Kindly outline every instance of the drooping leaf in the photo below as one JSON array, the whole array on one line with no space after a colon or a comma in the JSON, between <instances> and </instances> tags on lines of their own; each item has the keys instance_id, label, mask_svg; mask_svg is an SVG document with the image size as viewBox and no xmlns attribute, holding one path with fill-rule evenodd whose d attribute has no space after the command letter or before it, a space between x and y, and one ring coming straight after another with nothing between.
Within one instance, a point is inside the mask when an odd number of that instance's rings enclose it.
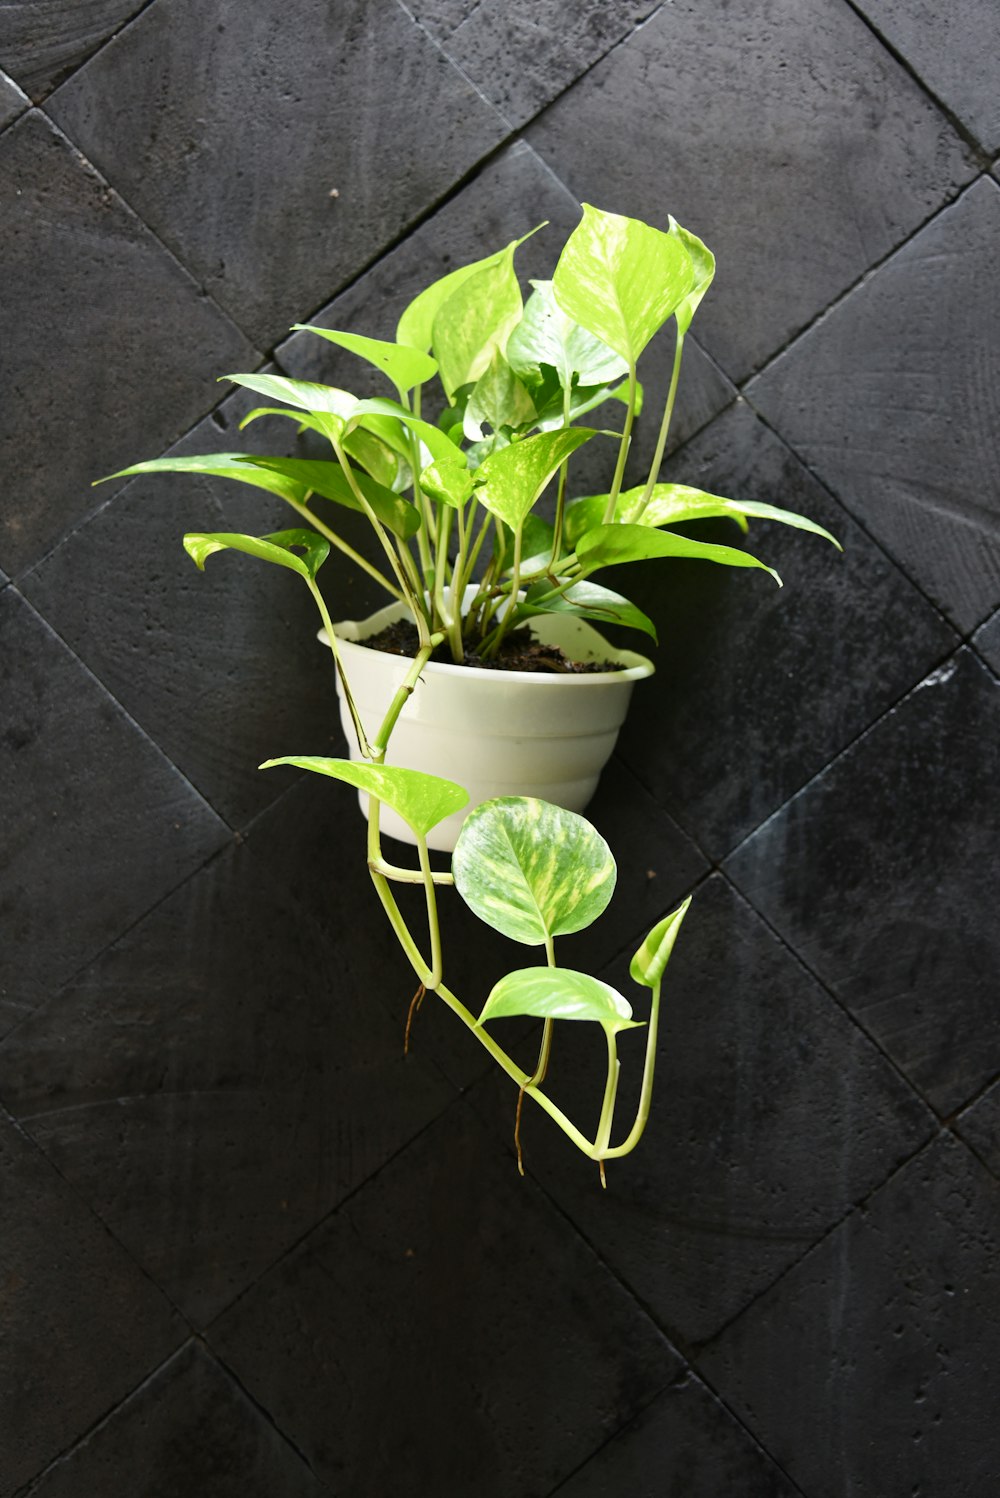
<instances>
[{"instance_id":1,"label":"drooping leaf","mask_svg":"<svg viewBox=\"0 0 1000 1498\"><path fill-rule=\"evenodd\" d=\"M517 970L506 975L493 988L479 1017L479 1023L502 1017L528 1015L556 1019L596 1021L617 1030L636 1027L628 1001L611 986L585 973L570 969L539 966Z\"/></svg>"},{"instance_id":2,"label":"drooping leaf","mask_svg":"<svg viewBox=\"0 0 1000 1498\"><path fill-rule=\"evenodd\" d=\"M294 421L300 430L312 430L323 436L327 435L328 428L322 419L300 409L291 409L287 407L256 407L246 414L238 424L241 431L256 420L269 416L279 416Z\"/></svg>"},{"instance_id":3,"label":"drooping leaf","mask_svg":"<svg viewBox=\"0 0 1000 1498\"><path fill-rule=\"evenodd\" d=\"M524 378L541 379L543 365L549 365L556 370L561 388L570 388L576 375L580 387L604 387L628 374L628 364L623 358L566 314L555 299L552 282L535 280L530 283L534 289L525 306L521 321L511 334L507 346L507 357L513 369Z\"/></svg>"},{"instance_id":4,"label":"drooping leaf","mask_svg":"<svg viewBox=\"0 0 1000 1498\"><path fill-rule=\"evenodd\" d=\"M298 503L303 502L305 487L284 475L253 468L246 463L246 453L219 453L207 455L157 459L139 463L96 481L99 484L114 478L144 473L175 472L227 478L249 484Z\"/></svg>"},{"instance_id":5,"label":"drooping leaf","mask_svg":"<svg viewBox=\"0 0 1000 1498\"><path fill-rule=\"evenodd\" d=\"M683 920L691 903L689 896L682 905L662 919L649 933L631 961L630 974L635 982L654 989L659 983L671 954Z\"/></svg>"},{"instance_id":6,"label":"drooping leaf","mask_svg":"<svg viewBox=\"0 0 1000 1498\"><path fill-rule=\"evenodd\" d=\"M403 312L396 329L397 342L425 352L431 350L433 323L439 309L468 278L480 271L495 266L507 255L512 255L518 246L545 225L541 224L500 250L478 260L457 268L422 290Z\"/></svg>"},{"instance_id":7,"label":"drooping leaf","mask_svg":"<svg viewBox=\"0 0 1000 1498\"><path fill-rule=\"evenodd\" d=\"M423 492L432 498L456 508L463 506L473 493L473 475L461 461L441 461L426 468L420 476L420 485Z\"/></svg>"},{"instance_id":8,"label":"drooping leaf","mask_svg":"<svg viewBox=\"0 0 1000 1498\"><path fill-rule=\"evenodd\" d=\"M450 400L461 386L478 380L489 366L494 350L503 351L510 335L520 320L522 312L521 291L512 265L516 241L474 273L463 279L438 308L433 321L433 350L438 362L441 382Z\"/></svg>"},{"instance_id":9,"label":"drooping leaf","mask_svg":"<svg viewBox=\"0 0 1000 1498\"><path fill-rule=\"evenodd\" d=\"M374 419L384 423L390 419L415 433L434 461L462 461L461 451L440 428L411 414L400 404L388 399L376 397L357 403L346 427L348 433L363 423L368 426Z\"/></svg>"},{"instance_id":10,"label":"drooping leaf","mask_svg":"<svg viewBox=\"0 0 1000 1498\"><path fill-rule=\"evenodd\" d=\"M696 275L689 252L680 239L634 219L604 212L584 203L582 220L565 244L553 277L554 296L565 313L634 365L649 341L694 288Z\"/></svg>"},{"instance_id":11,"label":"drooping leaf","mask_svg":"<svg viewBox=\"0 0 1000 1498\"><path fill-rule=\"evenodd\" d=\"M282 376L266 374L232 374L222 378L270 398L280 400L312 415L315 419L310 424L330 438L339 440L345 424L358 404L357 398L349 392L320 383L301 381Z\"/></svg>"},{"instance_id":12,"label":"drooping leaf","mask_svg":"<svg viewBox=\"0 0 1000 1498\"><path fill-rule=\"evenodd\" d=\"M473 387L466 405L463 423L464 435L471 441L482 441L484 422L495 432L504 426L515 428L534 420L537 413L531 396L498 349L494 349L489 366Z\"/></svg>"},{"instance_id":13,"label":"drooping leaf","mask_svg":"<svg viewBox=\"0 0 1000 1498\"><path fill-rule=\"evenodd\" d=\"M743 531L747 530L746 517L771 520L820 535L841 549L835 538L825 529L806 517L768 504L751 501L742 502L715 495L683 484L659 483L654 486L647 508L639 515L644 486L637 486L619 494L614 517L619 521L653 528L703 519L723 517L733 519ZM594 495L574 500L566 508L565 531L568 544L573 545L587 531L602 523L608 495Z\"/></svg>"},{"instance_id":14,"label":"drooping leaf","mask_svg":"<svg viewBox=\"0 0 1000 1498\"><path fill-rule=\"evenodd\" d=\"M433 377L437 372L437 364L429 354L404 344L394 343L345 332L326 329L312 325L294 324L293 330L311 332L357 355L386 374L399 393L400 399L413 388Z\"/></svg>"},{"instance_id":15,"label":"drooping leaf","mask_svg":"<svg viewBox=\"0 0 1000 1498\"><path fill-rule=\"evenodd\" d=\"M642 631L657 640L656 627L645 613L624 597L600 585L587 581L576 583L564 593L545 598L546 592L551 593L552 584L544 579L528 587L525 598L517 607L517 619L548 613L562 613L577 616L593 623L617 624Z\"/></svg>"},{"instance_id":16,"label":"drooping leaf","mask_svg":"<svg viewBox=\"0 0 1000 1498\"><path fill-rule=\"evenodd\" d=\"M286 756L265 761L259 768L265 769L280 765L292 765L345 782L385 803L404 819L419 837L425 837L436 824L465 807L469 799L468 791L452 781L407 768L315 756Z\"/></svg>"},{"instance_id":17,"label":"drooping leaf","mask_svg":"<svg viewBox=\"0 0 1000 1498\"><path fill-rule=\"evenodd\" d=\"M543 945L546 938L581 930L600 915L611 897L616 879L616 865L607 844L594 827L581 816L536 798L504 797L481 803L465 820L455 848L452 866L457 890L476 915L503 934L528 945Z\"/></svg>"},{"instance_id":18,"label":"drooping leaf","mask_svg":"<svg viewBox=\"0 0 1000 1498\"><path fill-rule=\"evenodd\" d=\"M334 502L359 512L362 507L339 463L324 460L267 457L244 455L244 465L285 476L306 490L310 490ZM354 470L353 475L358 487L379 519L401 539L408 539L420 526L420 517L413 505L360 470Z\"/></svg>"},{"instance_id":19,"label":"drooping leaf","mask_svg":"<svg viewBox=\"0 0 1000 1498\"><path fill-rule=\"evenodd\" d=\"M600 567L663 557L684 557L708 561L727 566L761 569L769 573L781 587L781 579L774 570L748 553L724 546L698 542L676 534L639 525L612 524L599 526L582 536L575 547L577 555L587 574Z\"/></svg>"},{"instance_id":20,"label":"drooping leaf","mask_svg":"<svg viewBox=\"0 0 1000 1498\"><path fill-rule=\"evenodd\" d=\"M312 581L329 553L330 543L316 532L304 529L291 529L259 537L236 533L187 533L182 540L185 548L200 570L204 570L205 562L209 556L224 550L232 549L287 568Z\"/></svg>"},{"instance_id":21,"label":"drooping leaf","mask_svg":"<svg viewBox=\"0 0 1000 1498\"><path fill-rule=\"evenodd\" d=\"M476 496L484 506L515 530L521 525L561 463L595 434L593 429L574 427L558 431L541 433L511 444L487 457L476 471L481 482Z\"/></svg>"},{"instance_id":22,"label":"drooping leaf","mask_svg":"<svg viewBox=\"0 0 1000 1498\"><path fill-rule=\"evenodd\" d=\"M691 289L674 310L679 331L682 337L688 331L694 315L714 277L716 265L715 257L700 238L684 228L669 215L669 233L677 237L689 253L696 280Z\"/></svg>"}]
</instances>

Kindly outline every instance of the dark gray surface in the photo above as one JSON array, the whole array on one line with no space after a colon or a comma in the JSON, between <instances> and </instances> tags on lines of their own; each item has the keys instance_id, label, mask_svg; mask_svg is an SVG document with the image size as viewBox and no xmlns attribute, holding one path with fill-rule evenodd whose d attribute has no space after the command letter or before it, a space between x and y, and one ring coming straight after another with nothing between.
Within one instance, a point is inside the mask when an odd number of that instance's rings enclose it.
<instances>
[{"instance_id":1,"label":"dark gray surface","mask_svg":"<svg viewBox=\"0 0 1000 1498\"><path fill-rule=\"evenodd\" d=\"M71 526L95 508L102 495L91 489L92 482L133 460L138 447L161 451L206 408L206 390L215 374L235 365L252 368L260 360L253 347L71 145L36 111L21 119L0 137L0 243L3 247L5 291L0 344L5 398L0 409L0 458L5 474L18 476L0 519L0 560L11 575L38 560ZM74 357L64 357L71 341Z\"/></svg>"},{"instance_id":2,"label":"dark gray surface","mask_svg":"<svg viewBox=\"0 0 1000 1498\"><path fill-rule=\"evenodd\" d=\"M157 0L138 21L58 91L49 104L54 117L253 339L266 348L295 321L359 271L508 132L502 120L392 0L354 0L331 7L320 0L304 0L283 25L268 7L250 9L235 0L207 8L194 0ZM371 77L392 78L391 90L373 93ZM104 105L111 90L119 103L113 114Z\"/></svg>"},{"instance_id":3,"label":"dark gray surface","mask_svg":"<svg viewBox=\"0 0 1000 1498\"><path fill-rule=\"evenodd\" d=\"M1000 602L1000 510L995 481L998 458L996 391L1000 374L1000 294L992 260L1000 222L1000 188L986 177L948 208L748 388L749 397L928 594L965 632L975 628Z\"/></svg>"},{"instance_id":4,"label":"dark gray surface","mask_svg":"<svg viewBox=\"0 0 1000 1498\"><path fill-rule=\"evenodd\" d=\"M20 88L5 74L0 71L0 131L4 128L29 106L30 102Z\"/></svg>"},{"instance_id":5,"label":"dark gray surface","mask_svg":"<svg viewBox=\"0 0 1000 1498\"><path fill-rule=\"evenodd\" d=\"M520 1181L494 1138L479 1128L463 1104L456 1104L211 1330L210 1344L294 1441L330 1489L368 1498L476 1493L481 1498L506 1498L513 1492L544 1492L633 1416L647 1397L675 1377L681 1362L650 1321L579 1237L567 1238L561 1218L530 1183ZM448 1356L435 1355L443 1327L448 1329ZM413 1194L413 1179L424 1179L427 1190Z\"/></svg>"},{"instance_id":6,"label":"dark gray surface","mask_svg":"<svg viewBox=\"0 0 1000 1498\"><path fill-rule=\"evenodd\" d=\"M185 780L12 587L0 594L0 682L5 706L0 747L0 807L5 835L0 897L4 933L0 998L0 1032L6 1032L121 932L196 869L229 838L228 830Z\"/></svg>"},{"instance_id":7,"label":"dark gray surface","mask_svg":"<svg viewBox=\"0 0 1000 1498\"><path fill-rule=\"evenodd\" d=\"M143 8L149 0L86 0L85 4L66 5L62 0L6 0L0 10L0 64L35 101L40 100Z\"/></svg>"},{"instance_id":8,"label":"dark gray surface","mask_svg":"<svg viewBox=\"0 0 1000 1498\"><path fill-rule=\"evenodd\" d=\"M992 1440L970 1441L964 1421L985 1432L993 1419L993 1386L987 1373L1000 1355L1000 1332L995 1314L997 1264L994 1247L1000 1227L1000 1187L958 1142L946 1138L921 1154L736 1323L700 1363L710 1380L811 1498L838 1498L846 1491L860 1494L961 1492L971 1498L989 1498L996 1485L996 1452ZM779 1392L768 1370L791 1365L797 1372Z\"/></svg>"},{"instance_id":9,"label":"dark gray surface","mask_svg":"<svg viewBox=\"0 0 1000 1498\"><path fill-rule=\"evenodd\" d=\"M183 1324L161 1291L146 1277L46 1159L0 1108L0 1160L6 1204L3 1240L4 1334L0 1342L0 1371L4 1392L4 1419L0 1428L0 1489L7 1498L128 1394L184 1337Z\"/></svg>"},{"instance_id":10,"label":"dark gray surface","mask_svg":"<svg viewBox=\"0 0 1000 1498\"><path fill-rule=\"evenodd\" d=\"M972 654L964 651L926 681L747 841L727 863L735 881L946 1117L967 1101L1000 1070L1000 1022L996 1002L996 976L1000 968L1000 943L992 917L995 901L993 873L998 841L996 784L1000 766L1000 686Z\"/></svg>"},{"instance_id":11,"label":"dark gray surface","mask_svg":"<svg viewBox=\"0 0 1000 1498\"><path fill-rule=\"evenodd\" d=\"M825 0L763 0L709 14L698 0L675 0L588 74L530 128L529 139L578 197L615 211L634 214L665 228L668 212L711 245L719 261L716 283L694 326L698 335L730 376L741 379L772 355L942 203L972 172L967 152L945 119L846 5Z\"/></svg>"},{"instance_id":12,"label":"dark gray surface","mask_svg":"<svg viewBox=\"0 0 1000 1498\"><path fill-rule=\"evenodd\" d=\"M977 632L973 640L973 644L989 665L995 674L1000 674L1000 609Z\"/></svg>"}]
</instances>

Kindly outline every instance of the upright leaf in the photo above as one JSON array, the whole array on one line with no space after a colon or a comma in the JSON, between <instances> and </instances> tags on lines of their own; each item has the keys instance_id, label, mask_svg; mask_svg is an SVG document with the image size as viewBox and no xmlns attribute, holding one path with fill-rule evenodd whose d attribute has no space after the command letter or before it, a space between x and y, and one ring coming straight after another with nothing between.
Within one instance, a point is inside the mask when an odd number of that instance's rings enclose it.
<instances>
[{"instance_id":1,"label":"upright leaf","mask_svg":"<svg viewBox=\"0 0 1000 1498\"><path fill-rule=\"evenodd\" d=\"M639 525L612 524L599 526L585 534L576 544L577 555L587 574L600 567L663 557L685 557L736 567L761 569L769 573L781 587L781 580L777 572L748 553L724 546L698 542L668 531L660 531Z\"/></svg>"},{"instance_id":2,"label":"upright leaf","mask_svg":"<svg viewBox=\"0 0 1000 1498\"><path fill-rule=\"evenodd\" d=\"M630 974L635 982L654 989L660 981L672 951L683 920L691 903L689 896L681 906L665 917L652 929L632 959L630 966Z\"/></svg>"},{"instance_id":3,"label":"upright leaf","mask_svg":"<svg viewBox=\"0 0 1000 1498\"><path fill-rule=\"evenodd\" d=\"M310 580L314 580L318 570L329 554L330 544L325 538L312 531L304 529L292 529L258 538L240 533L187 533L182 540L185 548L200 570L204 570L205 562L209 556L227 549L232 549L287 568Z\"/></svg>"},{"instance_id":4,"label":"upright leaf","mask_svg":"<svg viewBox=\"0 0 1000 1498\"><path fill-rule=\"evenodd\" d=\"M453 270L420 292L404 311L397 326L396 334L397 342L425 352L431 350L433 323L439 309L467 279L478 272L495 266L508 254L512 255L518 246L545 225L541 224L497 252Z\"/></svg>"},{"instance_id":5,"label":"upright leaf","mask_svg":"<svg viewBox=\"0 0 1000 1498\"><path fill-rule=\"evenodd\" d=\"M515 241L492 261L465 278L439 307L433 321L433 350L438 362L441 382L449 398L453 399L459 387L479 379L489 366L494 350L504 350L509 336L520 320L522 312L521 292L513 267Z\"/></svg>"},{"instance_id":6,"label":"upright leaf","mask_svg":"<svg viewBox=\"0 0 1000 1498\"><path fill-rule=\"evenodd\" d=\"M688 252L696 278L691 289L675 309L675 316L681 337L687 332L696 311L714 277L716 265L715 258L701 239L681 226L670 215L669 220L669 233L678 238Z\"/></svg>"},{"instance_id":7,"label":"upright leaf","mask_svg":"<svg viewBox=\"0 0 1000 1498\"><path fill-rule=\"evenodd\" d=\"M561 387L569 389L576 378L581 387L601 387L620 379L628 373L628 365L625 360L564 312L555 298L552 282L536 280L530 283L534 289L525 306L521 321L508 340L507 357L513 369L525 379L542 378L542 364L556 369Z\"/></svg>"},{"instance_id":8,"label":"upright leaf","mask_svg":"<svg viewBox=\"0 0 1000 1498\"><path fill-rule=\"evenodd\" d=\"M533 967L510 972L494 986L479 1017L479 1024L494 1018L527 1015L556 1019L597 1021L616 1030L636 1027L628 1001L613 987L583 972L556 967Z\"/></svg>"},{"instance_id":9,"label":"upright leaf","mask_svg":"<svg viewBox=\"0 0 1000 1498\"><path fill-rule=\"evenodd\" d=\"M535 798L510 797L483 802L465 820L455 848L452 866L457 890L476 915L503 934L528 945L543 945L547 938L582 930L600 915L611 897L616 879L616 865L607 844L594 827L581 816Z\"/></svg>"},{"instance_id":10,"label":"upright leaf","mask_svg":"<svg viewBox=\"0 0 1000 1498\"><path fill-rule=\"evenodd\" d=\"M646 345L694 288L696 275L689 252L678 236L665 233L634 219L608 213L584 203L582 220L565 244L553 277L554 296L565 313L618 353L633 367Z\"/></svg>"},{"instance_id":11,"label":"upright leaf","mask_svg":"<svg viewBox=\"0 0 1000 1498\"><path fill-rule=\"evenodd\" d=\"M265 761L259 768L265 769L281 765L292 765L345 782L385 803L409 824L418 837L425 837L436 824L465 807L469 799L468 791L452 781L407 768L312 756L286 756Z\"/></svg>"},{"instance_id":12,"label":"upright leaf","mask_svg":"<svg viewBox=\"0 0 1000 1498\"><path fill-rule=\"evenodd\" d=\"M516 531L522 524L561 463L576 449L596 434L592 429L574 427L558 431L541 433L513 443L487 457L478 468L477 476L481 481L475 495L483 505Z\"/></svg>"},{"instance_id":13,"label":"upright leaf","mask_svg":"<svg viewBox=\"0 0 1000 1498\"><path fill-rule=\"evenodd\" d=\"M346 332L326 329L312 325L294 324L293 330L311 332L338 346L355 354L383 372L396 388L401 399L413 388L433 377L437 372L437 364L429 355L415 348Z\"/></svg>"},{"instance_id":14,"label":"upright leaf","mask_svg":"<svg viewBox=\"0 0 1000 1498\"><path fill-rule=\"evenodd\" d=\"M516 428L533 421L537 413L531 396L499 350L495 349L488 367L471 390L465 410L463 425L464 435L471 441L482 441L484 423L496 432L502 427Z\"/></svg>"}]
</instances>

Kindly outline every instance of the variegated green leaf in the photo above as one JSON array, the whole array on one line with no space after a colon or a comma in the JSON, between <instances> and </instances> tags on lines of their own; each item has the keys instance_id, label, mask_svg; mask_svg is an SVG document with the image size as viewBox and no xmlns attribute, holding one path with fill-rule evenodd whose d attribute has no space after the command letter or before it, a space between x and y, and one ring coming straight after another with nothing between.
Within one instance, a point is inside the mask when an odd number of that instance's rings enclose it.
<instances>
[{"instance_id":1,"label":"variegated green leaf","mask_svg":"<svg viewBox=\"0 0 1000 1498\"><path fill-rule=\"evenodd\" d=\"M751 554L724 546L698 542L668 531L661 531L640 525L610 524L599 526L585 534L576 545L577 554L586 574L600 567L655 558L680 557L702 560L733 567L761 569L769 573L781 587L781 579L776 572Z\"/></svg>"},{"instance_id":2,"label":"variegated green leaf","mask_svg":"<svg viewBox=\"0 0 1000 1498\"><path fill-rule=\"evenodd\" d=\"M147 473L174 472L228 478L252 485L300 504L306 492L305 486L283 474L248 467L245 453L217 453L213 454L151 460L135 464L95 482L99 484L118 477Z\"/></svg>"},{"instance_id":3,"label":"variegated green leaf","mask_svg":"<svg viewBox=\"0 0 1000 1498\"><path fill-rule=\"evenodd\" d=\"M471 496L473 489L473 475L461 460L436 462L424 470L420 477L420 486L424 493L436 500L456 508L463 506Z\"/></svg>"},{"instance_id":4,"label":"variegated green leaf","mask_svg":"<svg viewBox=\"0 0 1000 1498\"><path fill-rule=\"evenodd\" d=\"M681 337L687 332L699 305L714 278L716 264L714 255L697 236L685 229L669 215L669 233L679 239L689 254L695 278L693 287L675 309L676 321Z\"/></svg>"},{"instance_id":5,"label":"variegated green leaf","mask_svg":"<svg viewBox=\"0 0 1000 1498\"><path fill-rule=\"evenodd\" d=\"M628 1001L611 986L585 973L570 969L538 966L515 971L508 974L494 986L479 1017L479 1024L494 1018L527 1015L556 1019L596 1021L617 1030L636 1027Z\"/></svg>"},{"instance_id":6,"label":"variegated green leaf","mask_svg":"<svg viewBox=\"0 0 1000 1498\"><path fill-rule=\"evenodd\" d=\"M608 845L594 827L581 816L536 798L508 797L488 801L475 808L465 820L453 854L453 869L456 887L470 908L484 921L507 936L529 945L543 945L548 938L581 930L598 918L612 896L616 879L616 866Z\"/></svg>"},{"instance_id":7,"label":"variegated green leaf","mask_svg":"<svg viewBox=\"0 0 1000 1498\"><path fill-rule=\"evenodd\" d=\"M345 424L358 404L357 398L346 391L320 383L301 381L271 374L231 374L222 378L270 398L280 400L312 415L314 419L310 424L332 440L339 440Z\"/></svg>"},{"instance_id":8,"label":"variegated green leaf","mask_svg":"<svg viewBox=\"0 0 1000 1498\"><path fill-rule=\"evenodd\" d=\"M523 306L520 288L512 265L517 242L513 242L502 252L461 281L437 310L433 320L433 351L438 361L440 380L450 401L460 387L479 379L489 366L494 350L503 351L509 336L520 320Z\"/></svg>"},{"instance_id":9,"label":"variegated green leaf","mask_svg":"<svg viewBox=\"0 0 1000 1498\"><path fill-rule=\"evenodd\" d=\"M835 537L816 523L801 515L764 503L728 499L684 484L659 483L654 486L647 507L639 513L645 486L638 486L620 493L615 510L615 521L654 528L709 518L731 518L744 532L748 529L746 517L770 520L819 535L841 549ZM602 524L608 495L591 495L574 500L567 506L564 526L567 543L572 547L588 531Z\"/></svg>"},{"instance_id":10,"label":"variegated green leaf","mask_svg":"<svg viewBox=\"0 0 1000 1498\"><path fill-rule=\"evenodd\" d=\"M405 820L419 837L425 837L436 824L463 808L469 800L468 791L452 781L407 768L315 756L285 756L264 762L259 768L265 769L280 765L291 765L331 777L351 785L386 804Z\"/></svg>"},{"instance_id":11,"label":"variegated green leaf","mask_svg":"<svg viewBox=\"0 0 1000 1498\"><path fill-rule=\"evenodd\" d=\"M604 387L628 374L628 366L625 360L566 314L555 299L551 281L532 280L533 292L525 305L522 320L508 340L507 359L514 370L524 378L532 380L541 378L541 365L548 365L557 371L561 388L570 389L576 375L580 387Z\"/></svg>"},{"instance_id":12,"label":"variegated green leaf","mask_svg":"<svg viewBox=\"0 0 1000 1498\"><path fill-rule=\"evenodd\" d=\"M575 427L559 431L541 433L521 440L493 453L482 462L477 471L477 478L481 481L476 494L477 499L515 531L521 526L555 472L567 457L595 434L591 429Z\"/></svg>"},{"instance_id":13,"label":"variegated green leaf","mask_svg":"<svg viewBox=\"0 0 1000 1498\"><path fill-rule=\"evenodd\" d=\"M503 427L517 428L533 421L537 413L532 399L527 390L499 350L495 348L490 364L470 392L463 420L464 435L471 441L483 440L483 424L496 431Z\"/></svg>"},{"instance_id":14,"label":"variegated green leaf","mask_svg":"<svg viewBox=\"0 0 1000 1498\"><path fill-rule=\"evenodd\" d=\"M350 333L322 328L312 325L294 324L293 331L309 331L338 346L355 354L382 371L396 388L401 400L408 391L433 377L437 372L437 363L430 355L411 347Z\"/></svg>"},{"instance_id":15,"label":"variegated green leaf","mask_svg":"<svg viewBox=\"0 0 1000 1498\"><path fill-rule=\"evenodd\" d=\"M312 581L329 552L330 542L315 532L304 529L291 529L259 538L237 533L187 533L183 539L184 548L202 571L208 557L223 550L232 549L287 568Z\"/></svg>"},{"instance_id":16,"label":"variegated green leaf","mask_svg":"<svg viewBox=\"0 0 1000 1498\"><path fill-rule=\"evenodd\" d=\"M396 329L397 342L425 352L431 349L433 324L439 308L458 290L462 283L478 272L497 265L507 256L513 254L517 247L544 225L542 224L498 251L477 261L458 267L420 292L403 312Z\"/></svg>"},{"instance_id":17,"label":"variegated green leaf","mask_svg":"<svg viewBox=\"0 0 1000 1498\"><path fill-rule=\"evenodd\" d=\"M415 416L398 403L388 399L377 397L357 403L346 427L348 433L363 423L367 426L373 418L382 421L390 419L416 434L434 461L462 461L461 451L441 429Z\"/></svg>"},{"instance_id":18,"label":"variegated green leaf","mask_svg":"<svg viewBox=\"0 0 1000 1498\"><path fill-rule=\"evenodd\" d=\"M517 605L517 619L528 618L540 614L565 613L596 623L615 624L639 630L657 639L655 626L645 613L624 597L600 585L587 581L577 583L562 593L552 594L552 582L544 579L529 586L524 600Z\"/></svg>"},{"instance_id":19,"label":"variegated green leaf","mask_svg":"<svg viewBox=\"0 0 1000 1498\"><path fill-rule=\"evenodd\" d=\"M653 989L659 984L671 954L683 920L691 903L689 896L682 905L662 919L650 932L632 959L630 966L630 974L634 981Z\"/></svg>"},{"instance_id":20,"label":"variegated green leaf","mask_svg":"<svg viewBox=\"0 0 1000 1498\"><path fill-rule=\"evenodd\" d=\"M339 463L325 460L265 457L246 455L243 461L247 466L283 475L301 486L350 509L361 511L362 507ZM356 469L353 473L355 483L379 519L401 539L407 539L419 529L420 517L414 506L402 497L378 483L366 473Z\"/></svg>"}]
</instances>

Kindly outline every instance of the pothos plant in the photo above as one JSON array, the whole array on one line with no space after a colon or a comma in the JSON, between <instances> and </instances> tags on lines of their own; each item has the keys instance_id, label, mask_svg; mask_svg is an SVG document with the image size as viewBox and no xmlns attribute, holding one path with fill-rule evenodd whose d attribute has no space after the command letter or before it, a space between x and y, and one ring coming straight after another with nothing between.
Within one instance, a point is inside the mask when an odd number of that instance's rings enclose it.
<instances>
[{"instance_id":1,"label":"pothos plant","mask_svg":"<svg viewBox=\"0 0 1000 1498\"><path fill-rule=\"evenodd\" d=\"M700 239L670 219L667 231L586 205L548 281L534 281L525 302L513 264L521 239L432 283L405 308L393 341L296 324L381 370L394 394L364 399L342 388L259 372L225 377L275 402L249 411L244 426L263 416L284 416L329 445L330 457L272 457L233 452L141 462L111 477L163 471L224 476L268 490L289 504L300 525L260 537L231 533L188 533L183 544L199 567L215 552L233 548L299 574L318 608L357 738L359 759L285 755L261 767L292 764L345 782L369 794L368 865L376 891L420 985L414 1002L433 990L463 1022L518 1086L516 1141L523 1096L534 1098L582 1152L600 1164L635 1148L649 1114L662 977L689 901L664 917L647 936L631 962L631 978L651 992L644 1071L636 1117L624 1141L611 1143L618 1078L617 1035L636 1024L628 1000L603 981L556 963L555 938L583 929L601 914L613 893L617 870L607 843L585 818L535 798L506 797L474 807L463 824L449 873L430 868L428 832L470 799L455 781L384 763L393 728L431 657L490 662L508 636L542 613L567 613L656 635L645 612L592 576L612 566L680 557L778 574L744 549L694 540L671 526L712 517L729 517L746 533L750 518L777 521L835 540L813 521L766 503L738 502L660 478L687 332L714 275L715 259ZM358 713L318 574L332 547L339 550L407 608L418 632L415 656L379 727L370 737ZM437 910L440 886L453 886L475 914L512 940L545 950L546 965L515 968L496 984L477 1017L446 985ZM572 1122L543 1091L556 1019L595 1022L607 1038L607 1078L593 1138ZM646 482L625 489L626 460L643 397L638 361L654 336L672 320L675 358ZM486 1028L487 1021L518 1014L542 1019L541 1051L531 1074L519 1067ZM571 458L586 444L611 441L610 483L600 494L573 495ZM402 868L384 857L379 828L380 805L390 806L413 830L419 867ZM391 885L421 883L426 897L426 940L417 940L400 911ZM364 556L336 529L336 507L362 512L370 524L374 555ZM620 407L624 413L615 428L580 424L588 413Z\"/></svg>"}]
</instances>

